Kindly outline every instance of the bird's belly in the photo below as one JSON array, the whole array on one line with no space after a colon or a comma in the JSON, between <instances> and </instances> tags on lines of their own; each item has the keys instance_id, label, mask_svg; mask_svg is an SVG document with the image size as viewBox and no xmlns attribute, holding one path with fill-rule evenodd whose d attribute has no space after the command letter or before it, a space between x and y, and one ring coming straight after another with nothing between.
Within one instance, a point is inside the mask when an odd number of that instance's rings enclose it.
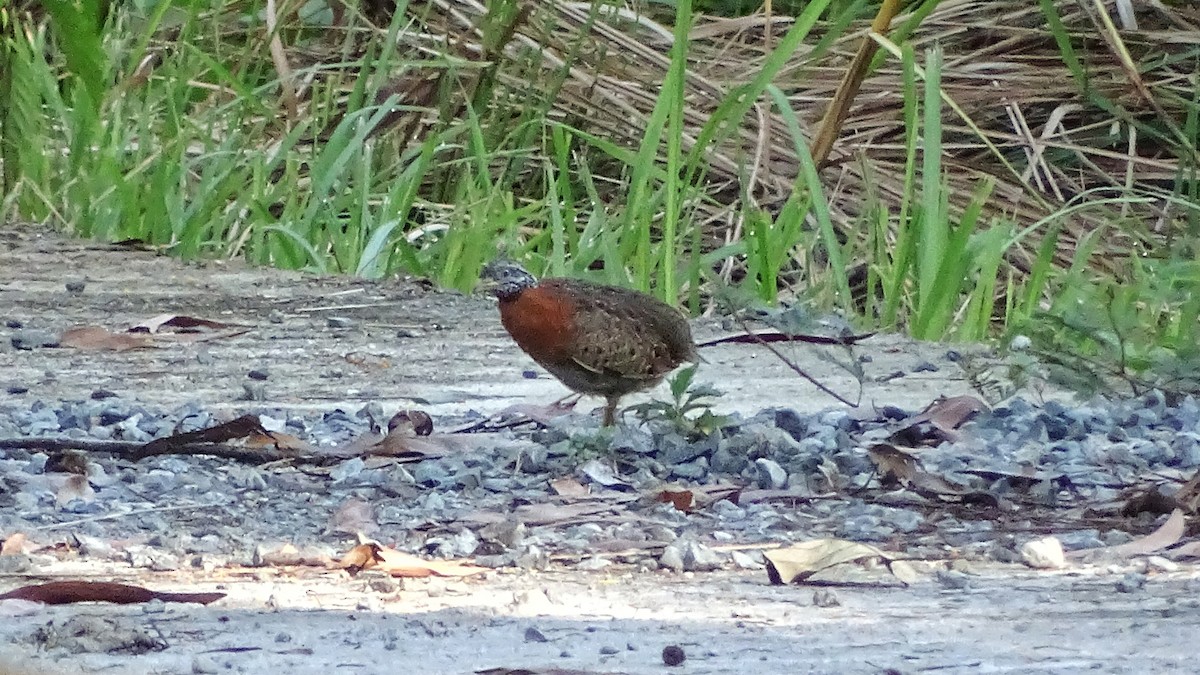
<instances>
[{"instance_id":1,"label":"bird's belly","mask_svg":"<svg viewBox=\"0 0 1200 675\"><path fill-rule=\"evenodd\" d=\"M579 393L606 396L620 396L656 385L661 378L636 378L623 376L613 373L598 373L584 368L573 362L569 364L539 361L543 367L567 387Z\"/></svg>"}]
</instances>

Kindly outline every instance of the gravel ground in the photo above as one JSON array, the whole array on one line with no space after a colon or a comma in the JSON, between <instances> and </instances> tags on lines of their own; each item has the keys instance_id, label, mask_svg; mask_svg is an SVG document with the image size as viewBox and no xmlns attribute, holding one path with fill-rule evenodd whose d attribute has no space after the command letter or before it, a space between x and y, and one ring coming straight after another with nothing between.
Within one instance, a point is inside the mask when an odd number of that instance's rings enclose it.
<instances>
[{"instance_id":1,"label":"gravel ground","mask_svg":"<svg viewBox=\"0 0 1200 675\"><path fill-rule=\"evenodd\" d=\"M1185 638L1197 625L1196 571L1185 554L1072 556L1072 551L1127 545L1164 524L1167 508L1126 509L1134 494L1168 493L1200 469L1200 404L1159 398L1080 404L1053 390L1012 399L952 430L943 419L914 417L936 397L970 393L956 362L978 348L913 343L895 336L874 336L853 351L866 376L861 408L837 406L757 346L723 345L707 349L696 381L719 390L705 424L642 419L631 411L617 430L599 430L592 400L546 423L452 435L446 431L552 401L566 392L507 341L488 299L437 292L413 281L378 283L251 269L228 263L193 264L12 229L0 232L0 320L7 325L0 351L0 538L26 537L0 557L0 591L43 580L104 578L166 590L222 590L228 597L209 607L176 604L36 606L0 601L0 633L15 672L263 672L282 663L295 672L392 672L395 662L419 664L429 673L470 672L487 668L663 672L663 648L677 646L687 655L677 672L1022 672L1193 672ZM105 452L67 453L33 446L30 439L49 438L86 448L109 442L141 443L254 413L266 427L326 449L342 447L383 426L397 409L419 409L432 416L436 434L420 439L427 459L352 458L320 465L281 461L262 466L213 456L163 455L135 461ZM877 565L843 565L820 574L819 587L769 585L764 557L789 544L823 538L867 543L911 561L907 586ZM487 570L466 578L397 579L370 569L358 575L295 562L337 559L363 536L430 560L470 560ZM102 326L115 334L163 313L225 323L199 335L154 337L149 349L81 349L63 337L72 326ZM815 347L789 347L786 354L836 390L854 396L855 379ZM919 447L920 468L900 468L908 487L878 480L876 468L883 443ZM659 499L664 490L692 495L696 506L684 511ZM695 322L700 339L729 332L715 319ZM1054 534L1048 561L1028 543ZM665 385L628 403L665 399Z\"/></svg>"}]
</instances>

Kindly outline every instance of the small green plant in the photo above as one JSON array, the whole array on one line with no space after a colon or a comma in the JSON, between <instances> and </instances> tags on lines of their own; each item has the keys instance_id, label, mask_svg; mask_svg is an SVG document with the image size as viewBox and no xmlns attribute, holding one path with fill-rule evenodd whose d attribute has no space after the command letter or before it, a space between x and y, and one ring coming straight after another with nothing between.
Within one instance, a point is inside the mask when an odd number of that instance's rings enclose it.
<instances>
[{"instance_id":1,"label":"small green plant","mask_svg":"<svg viewBox=\"0 0 1200 675\"><path fill-rule=\"evenodd\" d=\"M668 380L671 397L670 401L655 400L629 407L643 422L662 421L670 422L681 434L690 438L698 438L714 432L727 422L727 417L713 412L711 407L714 399L720 396L721 392L710 385L694 383L694 379L699 365L694 364L682 368Z\"/></svg>"},{"instance_id":2,"label":"small green plant","mask_svg":"<svg viewBox=\"0 0 1200 675\"><path fill-rule=\"evenodd\" d=\"M1085 395L1138 395L1155 388L1172 395L1200 395L1200 263L1193 260L1139 260L1134 256L1132 272L1127 280L1074 278L1064 285L1054 303L1015 330L1031 338L1033 351L1046 363L1051 380Z\"/></svg>"}]
</instances>

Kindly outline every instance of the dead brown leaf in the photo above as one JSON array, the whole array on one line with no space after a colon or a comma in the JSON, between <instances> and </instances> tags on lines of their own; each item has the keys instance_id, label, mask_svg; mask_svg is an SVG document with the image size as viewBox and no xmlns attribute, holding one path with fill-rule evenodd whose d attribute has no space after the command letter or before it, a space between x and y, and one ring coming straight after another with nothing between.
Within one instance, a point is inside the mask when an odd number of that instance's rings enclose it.
<instances>
[{"instance_id":1,"label":"dead brown leaf","mask_svg":"<svg viewBox=\"0 0 1200 675\"><path fill-rule=\"evenodd\" d=\"M463 561L445 560L428 560L392 549L385 548L382 552L383 560L379 567L393 576L416 577L428 576L459 577L473 576L487 572L488 568L472 565Z\"/></svg>"},{"instance_id":2,"label":"dead brown leaf","mask_svg":"<svg viewBox=\"0 0 1200 675\"><path fill-rule=\"evenodd\" d=\"M257 416L248 414L214 426L195 431L181 433L151 441L142 446L138 458L164 454L214 454L211 446L239 441L242 447L257 451L266 449L272 452L263 453L263 460L278 460L303 454L312 454L316 449L292 435L265 430Z\"/></svg>"},{"instance_id":3,"label":"dead brown leaf","mask_svg":"<svg viewBox=\"0 0 1200 675\"><path fill-rule=\"evenodd\" d=\"M907 484L920 471L921 463L916 457L890 444L879 443L868 448L868 456L874 464L881 481L884 485Z\"/></svg>"},{"instance_id":4,"label":"dead brown leaf","mask_svg":"<svg viewBox=\"0 0 1200 675\"><path fill-rule=\"evenodd\" d=\"M874 336L875 332L852 335L828 336L823 335L788 333L777 330L763 330L739 333L711 339L698 343L698 347L707 347L722 344L733 343L757 344L783 342L798 342L825 345L852 345Z\"/></svg>"},{"instance_id":5,"label":"dead brown leaf","mask_svg":"<svg viewBox=\"0 0 1200 675\"><path fill-rule=\"evenodd\" d=\"M276 431L269 431L264 429L261 433L255 432L245 437L245 445L251 448L271 448L285 455L310 455L316 452L316 448L307 442L293 435Z\"/></svg>"},{"instance_id":6,"label":"dead brown leaf","mask_svg":"<svg viewBox=\"0 0 1200 675\"><path fill-rule=\"evenodd\" d=\"M208 604L223 598L227 594L218 592L206 593L177 593L153 591L137 586L108 582L78 581L57 581L21 587L0 595L0 599L18 599L55 605L82 602L107 602L119 604L143 603L156 599L165 602L178 602Z\"/></svg>"},{"instance_id":7,"label":"dead brown leaf","mask_svg":"<svg viewBox=\"0 0 1200 675\"><path fill-rule=\"evenodd\" d=\"M400 410L390 418L388 425L389 434L398 432L418 436L430 436L434 430L434 425L431 416L423 410L415 409L411 410Z\"/></svg>"},{"instance_id":8,"label":"dead brown leaf","mask_svg":"<svg viewBox=\"0 0 1200 675\"><path fill-rule=\"evenodd\" d=\"M791 487L784 489L741 489L730 495L730 501L741 506L757 503L770 503L779 502L795 504L800 503L806 503L812 500L814 496L811 490L804 487Z\"/></svg>"},{"instance_id":9,"label":"dead brown leaf","mask_svg":"<svg viewBox=\"0 0 1200 675\"><path fill-rule=\"evenodd\" d=\"M843 564L870 558L881 558L902 583L910 583L890 567L895 559L890 555L870 545L844 540L824 538L802 542L783 548L762 552L767 561L768 576L772 584L786 584L803 582L821 571Z\"/></svg>"},{"instance_id":10,"label":"dead brown leaf","mask_svg":"<svg viewBox=\"0 0 1200 675\"><path fill-rule=\"evenodd\" d=\"M466 440L441 434L422 437L405 435L401 433L389 433L376 445L367 450L366 455L391 457L408 462L444 457L465 448L469 445Z\"/></svg>"},{"instance_id":11,"label":"dead brown leaf","mask_svg":"<svg viewBox=\"0 0 1200 675\"><path fill-rule=\"evenodd\" d=\"M1174 496L1175 500L1189 513L1196 513L1200 505L1200 469L1194 475L1177 490Z\"/></svg>"},{"instance_id":12,"label":"dead brown leaf","mask_svg":"<svg viewBox=\"0 0 1200 675\"><path fill-rule=\"evenodd\" d=\"M978 502L996 504L995 498L987 493L972 492L963 486L953 482L942 476L930 473L922 470L917 472L910 481L910 485L914 492L928 496L935 496L943 499L949 497L958 498L969 494L975 497Z\"/></svg>"},{"instance_id":13,"label":"dead brown leaf","mask_svg":"<svg viewBox=\"0 0 1200 675\"><path fill-rule=\"evenodd\" d=\"M893 434L893 439L899 439L902 444L913 446L929 442L926 434L920 431L921 425L929 424L936 433L938 440L956 441L962 435L956 430L980 412L990 410L986 403L971 395L936 399L920 413L909 418L900 423L900 429Z\"/></svg>"},{"instance_id":14,"label":"dead brown leaf","mask_svg":"<svg viewBox=\"0 0 1200 675\"><path fill-rule=\"evenodd\" d=\"M381 548L378 544L372 542L359 544L351 549L337 562L336 566L346 570L352 575L357 574L359 571L377 566L382 561Z\"/></svg>"},{"instance_id":15,"label":"dead brown leaf","mask_svg":"<svg viewBox=\"0 0 1200 675\"><path fill-rule=\"evenodd\" d=\"M1162 485L1138 486L1125 493L1129 495L1119 511L1123 517L1132 518L1144 513L1149 513L1157 515L1164 515L1172 513L1175 509L1181 509L1190 512L1174 495L1163 494Z\"/></svg>"},{"instance_id":16,"label":"dead brown leaf","mask_svg":"<svg viewBox=\"0 0 1200 675\"><path fill-rule=\"evenodd\" d=\"M319 550L308 548L302 550L290 543L286 543L276 549L265 551L258 555L258 563L264 566L275 567L303 566L308 567L327 567L331 562L330 558Z\"/></svg>"},{"instance_id":17,"label":"dead brown leaf","mask_svg":"<svg viewBox=\"0 0 1200 675\"><path fill-rule=\"evenodd\" d=\"M614 507L612 503L593 501L575 502L568 504L558 504L542 503L521 505L514 510L513 517L529 526L537 526L572 521L580 518L596 516L611 512Z\"/></svg>"},{"instance_id":18,"label":"dead brown leaf","mask_svg":"<svg viewBox=\"0 0 1200 675\"><path fill-rule=\"evenodd\" d=\"M739 499L743 493L744 487L727 483L715 483L708 485L688 487L668 486L653 493L653 497L656 502L672 504L676 509L685 512L692 512L705 508L718 501L727 500L735 504L739 503Z\"/></svg>"},{"instance_id":19,"label":"dead brown leaf","mask_svg":"<svg viewBox=\"0 0 1200 675\"><path fill-rule=\"evenodd\" d=\"M1173 560L1186 559L1191 559L1200 558L1200 541L1193 541L1176 548L1169 551L1169 555Z\"/></svg>"},{"instance_id":20,"label":"dead brown leaf","mask_svg":"<svg viewBox=\"0 0 1200 675\"><path fill-rule=\"evenodd\" d=\"M400 420L400 412L389 421L390 431L385 435L369 432L339 447L324 453L332 457L344 458L361 457L388 457L404 462L411 462L443 457L470 447L471 441L462 437L449 434L438 434L418 435L432 428L432 422L426 423L419 417L411 414L418 411L400 411L406 415Z\"/></svg>"},{"instance_id":21,"label":"dead brown leaf","mask_svg":"<svg viewBox=\"0 0 1200 675\"><path fill-rule=\"evenodd\" d=\"M590 495L590 490L576 479L570 476L566 476L556 479L550 480L549 484L551 488L557 495L569 497L586 497Z\"/></svg>"},{"instance_id":22,"label":"dead brown leaf","mask_svg":"<svg viewBox=\"0 0 1200 675\"><path fill-rule=\"evenodd\" d=\"M999 504L995 497L986 493L974 492L939 475L926 471L917 457L890 444L877 444L868 449L868 455L875 465L882 484L886 487L901 485L909 488L914 492L930 498L941 499L951 498L955 501L969 497L973 502L993 506Z\"/></svg>"},{"instance_id":23,"label":"dead brown leaf","mask_svg":"<svg viewBox=\"0 0 1200 675\"><path fill-rule=\"evenodd\" d=\"M1186 520L1182 510L1176 509L1160 527L1150 534L1126 543L1117 545L1072 551L1067 553L1067 557L1075 559L1116 558L1125 558L1153 553L1173 545L1183 537L1186 527Z\"/></svg>"},{"instance_id":24,"label":"dead brown leaf","mask_svg":"<svg viewBox=\"0 0 1200 675\"><path fill-rule=\"evenodd\" d=\"M344 356L344 360L348 363L364 370L374 371L387 369L391 367L390 359L387 356L379 354L369 354L361 352L350 352Z\"/></svg>"},{"instance_id":25,"label":"dead brown leaf","mask_svg":"<svg viewBox=\"0 0 1200 675\"><path fill-rule=\"evenodd\" d=\"M722 500L726 500L738 505L745 486L722 482L708 484L689 488L692 492L697 503L697 508L703 508Z\"/></svg>"},{"instance_id":26,"label":"dead brown leaf","mask_svg":"<svg viewBox=\"0 0 1200 675\"><path fill-rule=\"evenodd\" d=\"M1060 488L1070 488L1070 480L1066 475L1059 473L1042 472L1029 468L1019 473L1001 471L989 469L973 469L967 468L959 471L963 473L981 477L991 482L1002 480L1015 491L1025 493L1044 482L1053 482Z\"/></svg>"},{"instance_id":27,"label":"dead brown leaf","mask_svg":"<svg viewBox=\"0 0 1200 675\"><path fill-rule=\"evenodd\" d=\"M154 334L166 329L175 329L180 332L198 332L197 329L210 329L214 330L229 328L231 324L210 320L180 315L165 313L150 318L131 327L128 332Z\"/></svg>"},{"instance_id":28,"label":"dead brown leaf","mask_svg":"<svg viewBox=\"0 0 1200 675\"><path fill-rule=\"evenodd\" d=\"M25 546L27 542L27 538L24 533L18 532L6 538L0 546L0 555L15 555L25 553Z\"/></svg>"},{"instance_id":29,"label":"dead brown leaf","mask_svg":"<svg viewBox=\"0 0 1200 675\"><path fill-rule=\"evenodd\" d=\"M60 338L60 344L65 347L86 350L123 351L142 348L148 348L153 346L149 336L121 333L112 333L100 326L79 326L67 329Z\"/></svg>"},{"instance_id":30,"label":"dead brown leaf","mask_svg":"<svg viewBox=\"0 0 1200 675\"><path fill-rule=\"evenodd\" d=\"M476 670L474 675L621 675L618 673L602 673L598 670L577 670L573 668L489 668L485 670Z\"/></svg>"},{"instance_id":31,"label":"dead brown leaf","mask_svg":"<svg viewBox=\"0 0 1200 675\"><path fill-rule=\"evenodd\" d=\"M172 343L183 344L192 344L220 340L238 336L250 332L251 328L232 328L224 331L202 332L160 333L155 335L161 340L168 340Z\"/></svg>"},{"instance_id":32,"label":"dead brown leaf","mask_svg":"<svg viewBox=\"0 0 1200 675\"><path fill-rule=\"evenodd\" d=\"M933 425L944 433L950 434L979 413L990 410L989 406L977 397L965 395L937 400L927 408L923 414Z\"/></svg>"},{"instance_id":33,"label":"dead brown leaf","mask_svg":"<svg viewBox=\"0 0 1200 675\"><path fill-rule=\"evenodd\" d=\"M549 426L556 417L560 417L572 411L576 404L577 400L571 401L560 401L544 405L521 403L505 408L500 414L505 415L521 415L536 423Z\"/></svg>"},{"instance_id":34,"label":"dead brown leaf","mask_svg":"<svg viewBox=\"0 0 1200 675\"><path fill-rule=\"evenodd\" d=\"M668 488L657 492L656 501L663 503L670 503L677 510L687 513L693 512L695 505L695 495L691 490L678 488Z\"/></svg>"},{"instance_id":35,"label":"dead brown leaf","mask_svg":"<svg viewBox=\"0 0 1200 675\"><path fill-rule=\"evenodd\" d=\"M602 673L598 670L577 670L573 668L489 668L485 670L476 670L474 675L623 675L619 673Z\"/></svg>"},{"instance_id":36,"label":"dead brown leaf","mask_svg":"<svg viewBox=\"0 0 1200 675\"><path fill-rule=\"evenodd\" d=\"M354 573L366 569L375 569L386 572L392 576L416 578L433 576L454 577L472 576L486 572L488 568L476 566L460 561L438 560L428 560L379 545L373 541L355 546L337 565Z\"/></svg>"}]
</instances>

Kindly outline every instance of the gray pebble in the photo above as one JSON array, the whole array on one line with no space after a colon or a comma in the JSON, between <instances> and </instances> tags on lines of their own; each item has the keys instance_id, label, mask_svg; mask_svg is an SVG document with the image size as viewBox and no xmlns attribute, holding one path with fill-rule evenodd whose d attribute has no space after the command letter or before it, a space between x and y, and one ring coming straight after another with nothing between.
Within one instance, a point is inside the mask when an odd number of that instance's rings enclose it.
<instances>
[{"instance_id":1,"label":"gray pebble","mask_svg":"<svg viewBox=\"0 0 1200 675\"><path fill-rule=\"evenodd\" d=\"M821 608L828 608L841 606L840 600L835 592L830 589L819 589L814 592L812 600L814 606Z\"/></svg>"},{"instance_id":2,"label":"gray pebble","mask_svg":"<svg viewBox=\"0 0 1200 675\"><path fill-rule=\"evenodd\" d=\"M710 548L689 537L682 537L677 539L665 548L664 552L660 558L660 566L677 571L709 571L717 569L723 564L723 558Z\"/></svg>"},{"instance_id":3,"label":"gray pebble","mask_svg":"<svg viewBox=\"0 0 1200 675\"><path fill-rule=\"evenodd\" d=\"M756 481L759 487L763 489L782 489L786 487L788 479L788 474L778 463L770 459L764 458L755 459L756 477Z\"/></svg>"},{"instance_id":4,"label":"gray pebble","mask_svg":"<svg viewBox=\"0 0 1200 675\"><path fill-rule=\"evenodd\" d=\"M171 491L178 485L176 475L172 472L161 469L151 469L145 473L139 481L139 486L160 493Z\"/></svg>"},{"instance_id":5,"label":"gray pebble","mask_svg":"<svg viewBox=\"0 0 1200 675\"><path fill-rule=\"evenodd\" d=\"M198 654L193 657L191 667L191 672L195 675L206 675L220 672L220 668L216 661L211 656L204 654Z\"/></svg>"},{"instance_id":6,"label":"gray pebble","mask_svg":"<svg viewBox=\"0 0 1200 675\"><path fill-rule=\"evenodd\" d=\"M1145 585L1148 577L1144 574L1134 572L1130 572L1116 582L1115 587L1118 592L1125 593L1133 593L1142 589Z\"/></svg>"},{"instance_id":7,"label":"gray pebble","mask_svg":"<svg viewBox=\"0 0 1200 675\"><path fill-rule=\"evenodd\" d=\"M426 547L441 557L450 559L467 557L473 554L480 544L478 537L469 529L465 528L450 537L434 537L426 541Z\"/></svg>"},{"instance_id":8,"label":"gray pebble","mask_svg":"<svg viewBox=\"0 0 1200 675\"><path fill-rule=\"evenodd\" d=\"M964 590L970 588L970 577L962 572L951 570L937 570L935 577L938 582L944 589L951 590Z\"/></svg>"},{"instance_id":9,"label":"gray pebble","mask_svg":"<svg viewBox=\"0 0 1200 675\"><path fill-rule=\"evenodd\" d=\"M728 447L722 446L713 453L710 465L711 470L719 474L736 475L741 473L749 463L749 460L745 453Z\"/></svg>"},{"instance_id":10,"label":"gray pebble","mask_svg":"<svg viewBox=\"0 0 1200 675\"><path fill-rule=\"evenodd\" d=\"M882 515L884 522L893 526L901 532L910 533L917 531L925 522L924 516L916 511L904 509L889 508L884 511Z\"/></svg>"},{"instance_id":11,"label":"gray pebble","mask_svg":"<svg viewBox=\"0 0 1200 675\"><path fill-rule=\"evenodd\" d=\"M34 561L30 556L23 553L0 556L0 573L7 574L21 575L29 573L36 569Z\"/></svg>"},{"instance_id":12,"label":"gray pebble","mask_svg":"<svg viewBox=\"0 0 1200 675\"><path fill-rule=\"evenodd\" d=\"M749 552L739 551L732 551L730 554L731 561L740 569L753 570L763 569L766 565L759 560L756 560L754 556ZM759 558L763 558L761 552L753 552L757 553Z\"/></svg>"},{"instance_id":13,"label":"gray pebble","mask_svg":"<svg viewBox=\"0 0 1200 675\"><path fill-rule=\"evenodd\" d=\"M930 361L921 361L913 367L912 372L916 373L927 372L937 372L941 369Z\"/></svg>"},{"instance_id":14,"label":"gray pebble","mask_svg":"<svg viewBox=\"0 0 1200 675\"><path fill-rule=\"evenodd\" d=\"M40 452L31 455L23 470L30 474L41 474L45 472L45 468L49 458L47 454Z\"/></svg>"},{"instance_id":15,"label":"gray pebble","mask_svg":"<svg viewBox=\"0 0 1200 675\"><path fill-rule=\"evenodd\" d=\"M807 436L808 419L802 416L793 409L777 409L773 411L774 417L773 424L791 435L797 442Z\"/></svg>"},{"instance_id":16,"label":"gray pebble","mask_svg":"<svg viewBox=\"0 0 1200 675\"><path fill-rule=\"evenodd\" d=\"M690 443L677 434L670 434L658 439L658 459L668 465L677 465L686 463L703 456L711 454L716 448L715 444L707 440L694 443Z\"/></svg>"},{"instance_id":17,"label":"gray pebble","mask_svg":"<svg viewBox=\"0 0 1200 675\"><path fill-rule=\"evenodd\" d=\"M353 320L347 317L340 317L332 316L327 318L327 326L330 328L351 328L354 324Z\"/></svg>"},{"instance_id":18,"label":"gray pebble","mask_svg":"<svg viewBox=\"0 0 1200 675\"><path fill-rule=\"evenodd\" d=\"M687 480L700 480L708 474L708 460L704 457L699 457L693 461L671 467L671 475L676 478Z\"/></svg>"},{"instance_id":19,"label":"gray pebble","mask_svg":"<svg viewBox=\"0 0 1200 675\"><path fill-rule=\"evenodd\" d=\"M329 474L335 484L357 476L362 473L365 467L365 461L358 457L355 457L340 463L331 470Z\"/></svg>"},{"instance_id":20,"label":"gray pebble","mask_svg":"<svg viewBox=\"0 0 1200 675\"><path fill-rule=\"evenodd\" d=\"M141 605L141 609L144 614L160 614L165 613L167 609L166 604L164 601L158 598L154 598Z\"/></svg>"},{"instance_id":21,"label":"gray pebble","mask_svg":"<svg viewBox=\"0 0 1200 675\"><path fill-rule=\"evenodd\" d=\"M174 571L182 568L179 559L173 554L146 546L131 546L126 549L126 559L131 566L148 569L155 571Z\"/></svg>"},{"instance_id":22,"label":"gray pebble","mask_svg":"<svg viewBox=\"0 0 1200 675\"><path fill-rule=\"evenodd\" d=\"M673 545L665 548L665 549L659 560L659 565L663 568L672 570L676 572L682 572L684 568L682 548Z\"/></svg>"},{"instance_id":23,"label":"gray pebble","mask_svg":"<svg viewBox=\"0 0 1200 675\"><path fill-rule=\"evenodd\" d=\"M610 451L618 453L648 454L655 451L655 440L652 435L640 429L621 425L614 433L610 445ZM669 437L660 440L660 445L669 441ZM677 436L679 443L684 443L683 439Z\"/></svg>"},{"instance_id":24,"label":"gray pebble","mask_svg":"<svg viewBox=\"0 0 1200 675\"><path fill-rule=\"evenodd\" d=\"M745 509L725 499L723 499L713 504L710 508L711 512L723 521L739 521L746 519L747 513Z\"/></svg>"}]
</instances>

